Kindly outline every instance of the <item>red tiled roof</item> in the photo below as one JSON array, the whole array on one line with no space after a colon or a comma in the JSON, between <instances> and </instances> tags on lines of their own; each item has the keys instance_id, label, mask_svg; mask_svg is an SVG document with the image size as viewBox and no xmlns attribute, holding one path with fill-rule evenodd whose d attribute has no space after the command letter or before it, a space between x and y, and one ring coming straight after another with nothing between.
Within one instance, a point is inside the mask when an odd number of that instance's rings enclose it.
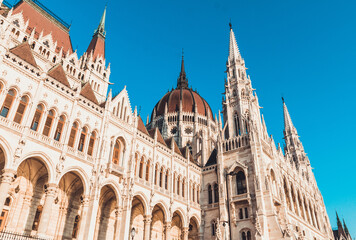
<instances>
[{"instance_id":1,"label":"red tiled roof","mask_svg":"<svg viewBox=\"0 0 356 240\"><path fill-rule=\"evenodd\" d=\"M20 44L17 46L9 50L12 53L25 61L35 67L37 67L37 64L33 56L32 51L28 43L27 42L23 42L25 43Z\"/></svg>"},{"instance_id":2,"label":"red tiled roof","mask_svg":"<svg viewBox=\"0 0 356 240\"><path fill-rule=\"evenodd\" d=\"M100 104L98 102L93 91L89 82L87 82L82 88L80 94L81 95L91 101L98 105Z\"/></svg>"},{"instance_id":3,"label":"red tiled roof","mask_svg":"<svg viewBox=\"0 0 356 240\"><path fill-rule=\"evenodd\" d=\"M172 149L172 144L173 144L174 150L174 152L182 156L182 155L181 151L180 151L178 146L176 142L173 137L170 138L165 140L167 146L171 149ZM172 142L173 140L173 143Z\"/></svg>"},{"instance_id":4,"label":"red tiled roof","mask_svg":"<svg viewBox=\"0 0 356 240\"><path fill-rule=\"evenodd\" d=\"M138 124L137 129L142 132L149 136L150 136L150 135L147 130L143 122L141 117L139 115L138 118Z\"/></svg>"},{"instance_id":5,"label":"red tiled roof","mask_svg":"<svg viewBox=\"0 0 356 240\"><path fill-rule=\"evenodd\" d=\"M31 33L34 27L36 30L35 37L38 38L40 33L43 31L44 36L51 33L55 43L57 40L57 47L56 52L59 52L61 47L63 47L63 51L65 54L68 50L71 54L73 51L71 41L68 30L66 30L64 26L63 28L60 23L44 10L31 1L22 1L14 6L13 14L22 13L25 22L29 19L29 24L27 28L27 33Z\"/></svg>"},{"instance_id":6,"label":"red tiled roof","mask_svg":"<svg viewBox=\"0 0 356 240\"><path fill-rule=\"evenodd\" d=\"M156 128L157 136L157 141L166 146L167 146L158 128Z\"/></svg>"},{"instance_id":7,"label":"red tiled roof","mask_svg":"<svg viewBox=\"0 0 356 240\"><path fill-rule=\"evenodd\" d=\"M53 67L53 68L48 71L48 76L49 76L55 79L61 83L69 88L70 88L70 85L67 78L65 73L61 64L58 64Z\"/></svg>"},{"instance_id":8,"label":"red tiled roof","mask_svg":"<svg viewBox=\"0 0 356 240\"><path fill-rule=\"evenodd\" d=\"M90 43L86 52L89 54L93 51L93 60L97 59L95 58L102 56L104 60L105 58L105 40L101 37L97 35L99 34L95 34L92 39Z\"/></svg>"}]
</instances>

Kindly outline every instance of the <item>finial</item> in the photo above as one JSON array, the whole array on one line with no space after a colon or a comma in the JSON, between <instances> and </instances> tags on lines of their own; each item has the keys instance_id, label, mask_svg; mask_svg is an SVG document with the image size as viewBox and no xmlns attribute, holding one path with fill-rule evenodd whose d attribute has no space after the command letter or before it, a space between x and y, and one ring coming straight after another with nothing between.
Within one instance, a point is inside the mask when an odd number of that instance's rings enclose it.
<instances>
[{"instance_id":1,"label":"finial","mask_svg":"<svg viewBox=\"0 0 356 240\"><path fill-rule=\"evenodd\" d=\"M184 59L184 48L182 48L182 59Z\"/></svg>"},{"instance_id":2,"label":"finial","mask_svg":"<svg viewBox=\"0 0 356 240\"><path fill-rule=\"evenodd\" d=\"M282 97L282 103L285 103L284 97Z\"/></svg>"},{"instance_id":3,"label":"finial","mask_svg":"<svg viewBox=\"0 0 356 240\"><path fill-rule=\"evenodd\" d=\"M232 29L231 17L230 20L229 25L231 31Z\"/></svg>"}]
</instances>

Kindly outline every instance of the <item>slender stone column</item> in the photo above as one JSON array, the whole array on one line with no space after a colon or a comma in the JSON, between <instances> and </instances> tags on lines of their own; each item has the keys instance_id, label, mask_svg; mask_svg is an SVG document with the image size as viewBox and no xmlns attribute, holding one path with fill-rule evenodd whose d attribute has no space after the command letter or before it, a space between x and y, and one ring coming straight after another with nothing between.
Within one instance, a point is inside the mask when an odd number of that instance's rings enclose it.
<instances>
[{"instance_id":1,"label":"slender stone column","mask_svg":"<svg viewBox=\"0 0 356 240\"><path fill-rule=\"evenodd\" d=\"M188 227L184 227L183 230L183 240L188 240L189 227L188 229Z\"/></svg>"},{"instance_id":2,"label":"slender stone column","mask_svg":"<svg viewBox=\"0 0 356 240\"><path fill-rule=\"evenodd\" d=\"M171 240L171 222L166 222L165 227L165 240Z\"/></svg>"},{"instance_id":3,"label":"slender stone column","mask_svg":"<svg viewBox=\"0 0 356 240\"><path fill-rule=\"evenodd\" d=\"M78 236L77 239L84 239L85 225L86 225L88 209L89 207L89 196L84 196L82 202L82 207L80 223Z\"/></svg>"},{"instance_id":4,"label":"slender stone column","mask_svg":"<svg viewBox=\"0 0 356 240\"><path fill-rule=\"evenodd\" d=\"M0 189L0 213L2 212L6 199L8 196L8 192L11 185L14 180L14 177L16 173L16 171L11 169L6 169L2 170Z\"/></svg>"},{"instance_id":5,"label":"slender stone column","mask_svg":"<svg viewBox=\"0 0 356 240\"><path fill-rule=\"evenodd\" d=\"M144 221L144 238L145 240L149 240L150 238L151 232L151 228L152 216L150 215L146 215Z\"/></svg>"},{"instance_id":6,"label":"slender stone column","mask_svg":"<svg viewBox=\"0 0 356 240\"><path fill-rule=\"evenodd\" d=\"M114 236L114 240L119 240L120 238L120 228L121 220L122 210L119 208L118 207L115 211L115 215L116 219L115 224Z\"/></svg>"},{"instance_id":7,"label":"slender stone column","mask_svg":"<svg viewBox=\"0 0 356 240\"><path fill-rule=\"evenodd\" d=\"M52 209L56 195L57 191L57 185L53 184L49 184L45 185L45 197L44 204L42 212L41 217L39 224L37 235L40 236L46 236L46 235L48 224L50 220Z\"/></svg>"}]
</instances>

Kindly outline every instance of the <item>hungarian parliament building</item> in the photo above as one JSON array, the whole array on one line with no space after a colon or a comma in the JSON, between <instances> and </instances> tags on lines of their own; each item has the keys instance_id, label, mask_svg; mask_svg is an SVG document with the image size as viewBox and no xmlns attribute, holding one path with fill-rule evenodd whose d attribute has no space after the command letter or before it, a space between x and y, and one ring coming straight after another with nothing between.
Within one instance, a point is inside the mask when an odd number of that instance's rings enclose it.
<instances>
[{"instance_id":1,"label":"hungarian parliament building","mask_svg":"<svg viewBox=\"0 0 356 240\"><path fill-rule=\"evenodd\" d=\"M144 123L135 107L131 106L126 87L114 96L109 86L118 79L110 79L111 68L105 57L105 29L106 7L86 51L80 56L73 50L69 30L70 26L37 0L20 0L15 4L0 0L0 168L1 172L0 195L0 239L12 239L149 240L281 240L318 240L351 239L347 227L338 220L338 232L332 230L323 199L316 182L310 161L305 152L285 102L280 106L284 119L284 143L282 148L269 134L262 115L257 95L238 47L232 26L229 31L229 49L226 66L226 81L221 83L225 90L222 102L222 111L214 115L207 101L189 86L183 57L175 88L164 94L153 108L151 117Z\"/></svg>"}]
</instances>

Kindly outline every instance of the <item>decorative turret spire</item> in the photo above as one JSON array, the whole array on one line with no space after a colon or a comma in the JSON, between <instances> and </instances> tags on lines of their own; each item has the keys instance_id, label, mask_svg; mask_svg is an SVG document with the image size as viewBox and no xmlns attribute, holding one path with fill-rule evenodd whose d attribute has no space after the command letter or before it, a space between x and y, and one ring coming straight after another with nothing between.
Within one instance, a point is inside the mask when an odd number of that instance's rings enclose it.
<instances>
[{"instance_id":1,"label":"decorative turret spire","mask_svg":"<svg viewBox=\"0 0 356 240\"><path fill-rule=\"evenodd\" d=\"M283 97L282 98L283 105L284 119L284 130L287 131L295 131L296 134L296 130L293 124L289 113Z\"/></svg>"},{"instance_id":2,"label":"decorative turret spire","mask_svg":"<svg viewBox=\"0 0 356 240\"><path fill-rule=\"evenodd\" d=\"M177 81L177 88L188 88L188 79L186 77L184 62L184 52L182 49L182 54L181 69L179 77Z\"/></svg>"},{"instance_id":3,"label":"decorative turret spire","mask_svg":"<svg viewBox=\"0 0 356 240\"><path fill-rule=\"evenodd\" d=\"M232 26L231 22L229 23L230 29L230 36L229 53L229 59L241 59L240 51L239 50L236 39L234 32L232 28Z\"/></svg>"},{"instance_id":4,"label":"decorative turret spire","mask_svg":"<svg viewBox=\"0 0 356 240\"><path fill-rule=\"evenodd\" d=\"M98 57L103 57L104 60L105 58L105 42L106 32L105 27L106 11L106 7L107 9L106 5L98 27L95 31L91 41L86 52L88 53L88 55L89 57L92 52L93 56L93 60L94 60Z\"/></svg>"},{"instance_id":5,"label":"decorative turret spire","mask_svg":"<svg viewBox=\"0 0 356 240\"><path fill-rule=\"evenodd\" d=\"M106 15L106 10L107 6L106 5L102 16L98 27L95 31L94 34L101 34L105 39L106 33L105 27Z\"/></svg>"},{"instance_id":6,"label":"decorative turret spire","mask_svg":"<svg viewBox=\"0 0 356 240\"><path fill-rule=\"evenodd\" d=\"M343 220L343 225L346 236L346 237L350 236L350 234L344 219Z\"/></svg>"}]
</instances>

